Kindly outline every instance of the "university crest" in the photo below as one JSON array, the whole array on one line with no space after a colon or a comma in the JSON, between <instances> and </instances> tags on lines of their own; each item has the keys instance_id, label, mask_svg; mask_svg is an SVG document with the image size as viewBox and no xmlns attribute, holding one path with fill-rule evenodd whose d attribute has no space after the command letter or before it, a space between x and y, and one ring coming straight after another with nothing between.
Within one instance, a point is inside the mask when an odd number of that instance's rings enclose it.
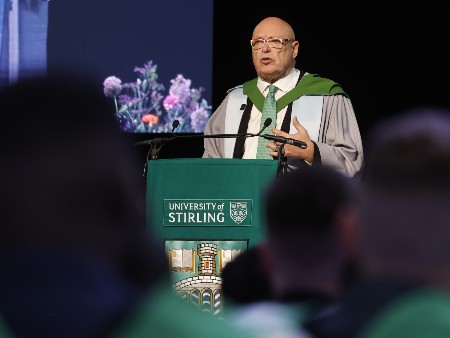
<instances>
[{"instance_id":1,"label":"university crest","mask_svg":"<svg viewBox=\"0 0 450 338\"><path fill-rule=\"evenodd\" d=\"M246 218L247 216L247 202L230 202L230 216L233 221L238 224L242 223Z\"/></svg>"}]
</instances>

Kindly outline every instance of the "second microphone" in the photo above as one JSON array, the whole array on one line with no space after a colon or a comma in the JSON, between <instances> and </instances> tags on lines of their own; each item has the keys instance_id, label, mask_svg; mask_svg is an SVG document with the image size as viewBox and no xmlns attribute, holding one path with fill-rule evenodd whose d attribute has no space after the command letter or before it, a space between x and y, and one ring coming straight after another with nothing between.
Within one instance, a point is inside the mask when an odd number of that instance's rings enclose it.
<instances>
[{"instance_id":1,"label":"second microphone","mask_svg":"<svg viewBox=\"0 0 450 338\"><path fill-rule=\"evenodd\" d=\"M280 136L271 135L265 134L263 134L259 136L261 136L265 138L266 139L285 144L293 145L302 149L306 149L307 148L307 144L305 142L293 139Z\"/></svg>"}]
</instances>

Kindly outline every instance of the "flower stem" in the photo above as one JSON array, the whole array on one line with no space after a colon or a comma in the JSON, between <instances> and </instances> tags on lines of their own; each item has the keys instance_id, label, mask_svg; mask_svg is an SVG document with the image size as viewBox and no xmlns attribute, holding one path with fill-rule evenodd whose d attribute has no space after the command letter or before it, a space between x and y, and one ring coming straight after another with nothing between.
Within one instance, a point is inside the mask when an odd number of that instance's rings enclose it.
<instances>
[{"instance_id":1,"label":"flower stem","mask_svg":"<svg viewBox=\"0 0 450 338\"><path fill-rule=\"evenodd\" d=\"M116 112L117 115L119 113L118 108L118 106L116 96L114 96L114 100Z\"/></svg>"}]
</instances>

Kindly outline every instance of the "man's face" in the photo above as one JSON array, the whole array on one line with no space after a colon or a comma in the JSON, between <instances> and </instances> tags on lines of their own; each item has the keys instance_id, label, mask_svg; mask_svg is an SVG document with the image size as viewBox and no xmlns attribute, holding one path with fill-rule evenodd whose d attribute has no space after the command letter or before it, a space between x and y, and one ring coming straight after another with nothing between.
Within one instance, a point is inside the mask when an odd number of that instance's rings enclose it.
<instances>
[{"instance_id":1,"label":"man's face","mask_svg":"<svg viewBox=\"0 0 450 338\"><path fill-rule=\"evenodd\" d=\"M256 72L260 78L270 83L272 83L288 75L295 64L295 58L298 53L298 42L294 40L294 35L291 29L280 21L267 20L260 23L255 29L253 33L252 40L262 39L260 40L282 39L282 44L272 43L266 41L262 42L262 48L258 49L252 49L252 57Z\"/></svg>"}]
</instances>

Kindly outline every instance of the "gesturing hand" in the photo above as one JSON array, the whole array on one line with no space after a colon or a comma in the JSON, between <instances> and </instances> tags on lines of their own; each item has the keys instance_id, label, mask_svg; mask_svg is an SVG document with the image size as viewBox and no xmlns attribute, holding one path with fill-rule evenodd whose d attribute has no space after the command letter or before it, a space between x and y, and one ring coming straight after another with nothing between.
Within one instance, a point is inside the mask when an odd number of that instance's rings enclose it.
<instances>
[{"instance_id":1,"label":"gesturing hand","mask_svg":"<svg viewBox=\"0 0 450 338\"><path fill-rule=\"evenodd\" d=\"M297 159L302 159L312 164L314 152L314 145L309 136L306 129L300 124L296 116L295 116L293 120L293 124L297 131L297 132L293 134L289 134L273 127L271 130L274 135L290 138L305 142L307 145L307 149L302 149L296 146L287 144L284 147L284 156ZM266 146L272 150L269 154L276 157L278 156L277 147L281 145L281 143L268 142Z\"/></svg>"}]
</instances>

